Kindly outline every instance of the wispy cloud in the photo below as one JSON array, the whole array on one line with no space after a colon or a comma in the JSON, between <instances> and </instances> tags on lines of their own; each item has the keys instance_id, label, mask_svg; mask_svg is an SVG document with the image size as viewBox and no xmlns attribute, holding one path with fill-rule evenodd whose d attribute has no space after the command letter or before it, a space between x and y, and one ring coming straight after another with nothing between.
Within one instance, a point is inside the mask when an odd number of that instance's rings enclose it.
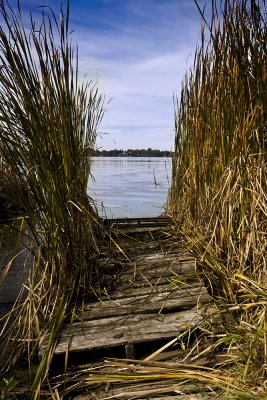
<instances>
[{"instance_id":1,"label":"wispy cloud","mask_svg":"<svg viewBox=\"0 0 267 400\"><path fill-rule=\"evenodd\" d=\"M107 111L100 129L110 134L103 136L103 140L99 140L99 146L106 148L123 148L150 147L168 149L172 148L173 116L173 94L180 92L181 81L186 71L186 67L192 65L195 46L199 33L201 19L193 0L76 0L71 3L71 25L74 30L73 37L73 42L78 44L79 50L79 61L81 77L86 74L88 79L98 80L99 88L105 95L107 100L113 99L107 106ZM20 2L25 10L31 8L38 12L37 5L45 4L52 6L57 14L60 9L60 1L45 0L24 0Z\"/></svg>"},{"instance_id":2,"label":"wispy cloud","mask_svg":"<svg viewBox=\"0 0 267 400\"><path fill-rule=\"evenodd\" d=\"M105 148L154 147L171 149L173 140L174 115L173 108L173 93L179 93L181 81L185 73L187 65L192 64L194 51L200 28L200 19L193 0L179 1L168 1L142 0L129 1L109 1L109 7L113 4L114 8L111 14L103 12L100 16L98 8L92 8L91 19L96 13L99 24L106 29L100 29L83 24L77 24L81 29L76 29L77 40L80 48L80 70L87 73L90 78L98 78L101 90L106 94L107 99L112 99L102 125L102 130L110 134L98 143Z\"/></svg>"}]
</instances>

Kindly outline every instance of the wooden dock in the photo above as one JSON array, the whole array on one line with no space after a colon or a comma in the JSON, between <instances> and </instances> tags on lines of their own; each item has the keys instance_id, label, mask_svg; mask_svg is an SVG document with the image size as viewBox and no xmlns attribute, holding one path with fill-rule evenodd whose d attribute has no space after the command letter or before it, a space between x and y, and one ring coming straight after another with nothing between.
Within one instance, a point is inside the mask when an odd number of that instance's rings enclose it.
<instances>
[{"instance_id":1,"label":"wooden dock","mask_svg":"<svg viewBox=\"0 0 267 400\"><path fill-rule=\"evenodd\" d=\"M163 217L157 218L149 217L147 218L128 218L108 219L104 220L104 227L111 229L119 233L136 233L134 234L145 232L153 232L157 231L162 230L162 228L170 225L170 219L167 217Z\"/></svg>"},{"instance_id":2,"label":"wooden dock","mask_svg":"<svg viewBox=\"0 0 267 400\"><path fill-rule=\"evenodd\" d=\"M118 243L124 254L117 249L111 251L109 246L103 246L100 258L104 267L108 266L114 274L113 288L105 290L99 300L85 305L82 309L76 311L74 320L65 323L55 350L55 355L64 356L79 363L89 365L88 374L92 374L91 367L97 365L102 374L111 373L116 375L122 368L103 360L107 357L118 357L126 360L181 361L192 350L187 346L183 347L183 336L201 320L209 302L209 296L203 283L199 278L195 258L183 249L182 245L175 241L170 231L170 220L166 218L146 218L142 219L105 220L106 229L117 237ZM157 396L157 400L202 400L200 390L207 391L198 383L197 390L195 384L183 385L172 379L146 381L141 383L128 381L123 384L119 383L112 383L92 387L89 392L78 396L75 400L83 400L95 398L126 398L151 399Z\"/></svg>"}]
</instances>

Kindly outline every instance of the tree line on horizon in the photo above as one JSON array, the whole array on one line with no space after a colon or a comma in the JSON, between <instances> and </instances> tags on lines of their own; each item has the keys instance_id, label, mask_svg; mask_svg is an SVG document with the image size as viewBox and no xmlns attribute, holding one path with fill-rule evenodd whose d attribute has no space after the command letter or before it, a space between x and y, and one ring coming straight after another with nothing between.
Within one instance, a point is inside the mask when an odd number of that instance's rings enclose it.
<instances>
[{"instance_id":1,"label":"tree line on horizon","mask_svg":"<svg viewBox=\"0 0 267 400\"><path fill-rule=\"evenodd\" d=\"M148 148L149 149L129 149L125 150L121 149L105 150L101 150L97 149L93 150L93 156L123 157L168 157L172 156L171 151Z\"/></svg>"}]
</instances>

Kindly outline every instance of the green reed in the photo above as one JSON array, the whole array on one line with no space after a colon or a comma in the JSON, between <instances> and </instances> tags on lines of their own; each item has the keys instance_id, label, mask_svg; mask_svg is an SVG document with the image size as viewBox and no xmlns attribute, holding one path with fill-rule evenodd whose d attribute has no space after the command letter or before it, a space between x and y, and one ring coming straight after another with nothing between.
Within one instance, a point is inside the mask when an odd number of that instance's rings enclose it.
<instances>
[{"instance_id":1,"label":"green reed","mask_svg":"<svg viewBox=\"0 0 267 400\"><path fill-rule=\"evenodd\" d=\"M195 52L194 65L184 78L180 99L176 102L175 123L175 150L173 160L172 185L169 196L169 211L176 221L177 228L184 233L188 244L198 255L208 280L211 284L214 297L227 311L225 319L226 334L243 333L235 349L236 362L235 371L239 373L246 384L254 377L258 378L257 383L265 379L265 367L267 360L266 314L267 292L266 258L267 254L267 194L267 146L266 137L267 105L267 68L266 45L267 41L266 6L265 0L250 1L240 0L227 0L219 2L212 1L213 10L211 20L207 21L199 6L204 22L201 32L201 41Z\"/></svg>"},{"instance_id":2,"label":"green reed","mask_svg":"<svg viewBox=\"0 0 267 400\"><path fill-rule=\"evenodd\" d=\"M87 185L90 172L91 152L95 144L98 126L104 113L103 98L93 82L80 83L78 73L78 52L72 44L69 29L69 3L65 11L62 7L59 22L51 10L44 9L40 23L36 23L31 15L27 30L20 11L19 2L17 11L10 7L4 0L0 5L0 11L3 22L0 30L0 154L10 172L8 177L11 189L19 181L24 189L24 193L18 193L13 202L17 206L19 222L29 237L28 246L34 257L28 285L29 293L9 331L5 333L8 341L12 336L17 344L10 356L10 364L14 363L17 357L27 349L30 355L38 348L44 334L50 332L49 346L45 352L35 379L32 392L33 397L38 395L41 382L47 374L59 330L70 302L75 300L81 290L87 291L94 290L94 282L98 279L99 273L95 260L98 249L96 240L99 230L99 223L92 200L87 196Z\"/></svg>"}]
</instances>

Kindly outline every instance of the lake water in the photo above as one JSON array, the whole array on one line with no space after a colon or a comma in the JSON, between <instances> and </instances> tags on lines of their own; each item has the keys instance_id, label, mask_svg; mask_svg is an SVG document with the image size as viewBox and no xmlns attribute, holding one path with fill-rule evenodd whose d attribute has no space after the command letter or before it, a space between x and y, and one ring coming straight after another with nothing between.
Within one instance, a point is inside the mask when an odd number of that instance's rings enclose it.
<instances>
[{"instance_id":1,"label":"lake water","mask_svg":"<svg viewBox=\"0 0 267 400\"><path fill-rule=\"evenodd\" d=\"M155 217L161 214L166 204L168 191L171 175L171 158L145 157L94 157L92 164L92 173L95 179L89 181L88 193L96 202L100 216L110 218L137 217Z\"/></svg>"}]
</instances>

